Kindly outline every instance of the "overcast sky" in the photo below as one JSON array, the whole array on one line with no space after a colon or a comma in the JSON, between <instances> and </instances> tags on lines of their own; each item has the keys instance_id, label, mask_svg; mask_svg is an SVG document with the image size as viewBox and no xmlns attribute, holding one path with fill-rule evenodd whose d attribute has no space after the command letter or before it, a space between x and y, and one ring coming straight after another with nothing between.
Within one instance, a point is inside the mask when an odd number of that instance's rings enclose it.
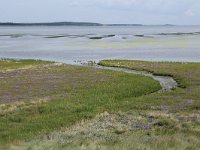
<instances>
[{"instance_id":1,"label":"overcast sky","mask_svg":"<svg viewBox=\"0 0 200 150\"><path fill-rule=\"evenodd\" d=\"M88 22L111 23L129 23L152 24L200 24L200 0L0 0L0 22L43 22L66 21L81 21Z\"/></svg>"}]
</instances>

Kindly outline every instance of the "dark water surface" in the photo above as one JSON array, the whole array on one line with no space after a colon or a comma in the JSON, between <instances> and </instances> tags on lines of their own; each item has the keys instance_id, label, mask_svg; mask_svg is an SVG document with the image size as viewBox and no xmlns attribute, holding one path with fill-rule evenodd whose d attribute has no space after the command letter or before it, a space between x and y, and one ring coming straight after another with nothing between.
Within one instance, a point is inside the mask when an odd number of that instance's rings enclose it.
<instances>
[{"instance_id":1,"label":"dark water surface","mask_svg":"<svg viewBox=\"0 0 200 150\"><path fill-rule=\"evenodd\" d=\"M115 27L109 26L87 27L63 26L52 27L44 26L38 27L31 26L33 27L0 27L0 57L13 58L27 58L51 60L73 64L78 63L81 61L98 61L104 59L131 59L157 61L177 61L200 62L200 26L125 26Z\"/></svg>"}]
</instances>

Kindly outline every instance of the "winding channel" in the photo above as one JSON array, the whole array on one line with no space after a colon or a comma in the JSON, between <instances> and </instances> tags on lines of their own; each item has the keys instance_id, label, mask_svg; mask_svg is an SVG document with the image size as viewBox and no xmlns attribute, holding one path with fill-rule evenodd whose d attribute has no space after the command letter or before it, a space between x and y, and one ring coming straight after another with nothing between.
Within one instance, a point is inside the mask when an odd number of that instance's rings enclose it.
<instances>
[{"instance_id":1,"label":"winding channel","mask_svg":"<svg viewBox=\"0 0 200 150\"><path fill-rule=\"evenodd\" d=\"M99 69L105 69L109 70L120 71L122 72L135 74L142 75L153 78L155 80L159 82L162 88L162 91L168 91L172 90L172 89L177 87L178 84L177 83L173 78L169 76L165 76L153 75L152 73L145 71L140 71L129 69L117 67L109 67L97 65L93 65L91 66ZM89 66L91 65L86 65Z\"/></svg>"}]
</instances>

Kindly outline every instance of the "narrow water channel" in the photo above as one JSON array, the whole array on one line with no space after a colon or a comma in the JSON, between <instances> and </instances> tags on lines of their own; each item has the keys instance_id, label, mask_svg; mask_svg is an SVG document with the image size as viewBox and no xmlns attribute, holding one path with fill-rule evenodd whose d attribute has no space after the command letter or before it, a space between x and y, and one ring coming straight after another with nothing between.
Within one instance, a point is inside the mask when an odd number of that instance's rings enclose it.
<instances>
[{"instance_id":1,"label":"narrow water channel","mask_svg":"<svg viewBox=\"0 0 200 150\"><path fill-rule=\"evenodd\" d=\"M120 71L122 72L135 74L142 75L153 78L155 80L159 82L161 86L163 91L169 91L176 87L177 87L177 83L172 77L168 76L163 76L153 75L152 73L145 71L140 71L129 69L117 67L109 67L97 65L93 65L91 66L97 68L101 69L105 69L109 70Z\"/></svg>"}]
</instances>

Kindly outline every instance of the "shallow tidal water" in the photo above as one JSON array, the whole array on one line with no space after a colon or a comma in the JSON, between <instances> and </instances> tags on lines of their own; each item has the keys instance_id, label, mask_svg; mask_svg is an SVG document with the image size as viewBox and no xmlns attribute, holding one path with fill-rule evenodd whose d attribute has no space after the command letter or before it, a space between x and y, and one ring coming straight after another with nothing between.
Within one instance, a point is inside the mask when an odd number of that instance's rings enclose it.
<instances>
[{"instance_id":1,"label":"shallow tidal water","mask_svg":"<svg viewBox=\"0 0 200 150\"><path fill-rule=\"evenodd\" d=\"M0 27L0 58L25 58L49 60L57 61L72 64L80 64L80 62L89 61L97 61L104 59L126 59L137 60L160 61L169 61L200 62L200 26L99 26L89 27L67 26L55 26L49 27L49 26L15 27L10 27Z\"/></svg>"}]
</instances>

